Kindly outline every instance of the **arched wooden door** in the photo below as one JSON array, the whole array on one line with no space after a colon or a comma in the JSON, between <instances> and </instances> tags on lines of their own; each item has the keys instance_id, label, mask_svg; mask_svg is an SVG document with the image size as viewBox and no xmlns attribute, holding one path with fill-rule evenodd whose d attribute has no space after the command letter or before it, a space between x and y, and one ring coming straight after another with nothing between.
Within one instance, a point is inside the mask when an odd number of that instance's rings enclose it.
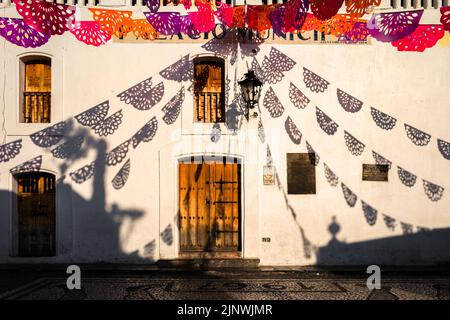
<instances>
[{"instance_id":1,"label":"arched wooden door","mask_svg":"<svg viewBox=\"0 0 450 320\"><path fill-rule=\"evenodd\" d=\"M19 256L29 256L33 257L40 256L51 256L55 255L55 175L48 173L23 173L15 176L17 183L17 201L18 223L18 234Z\"/></svg>"},{"instance_id":2,"label":"arched wooden door","mask_svg":"<svg viewBox=\"0 0 450 320\"><path fill-rule=\"evenodd\" d=\"M219 157L182 159L179 164L179 217L180 239L180 251L182 255L195 255L195 253L208 253L234 256L238 256L241 249L241 165L236 158Z\"/></svg>"}]
</instances>

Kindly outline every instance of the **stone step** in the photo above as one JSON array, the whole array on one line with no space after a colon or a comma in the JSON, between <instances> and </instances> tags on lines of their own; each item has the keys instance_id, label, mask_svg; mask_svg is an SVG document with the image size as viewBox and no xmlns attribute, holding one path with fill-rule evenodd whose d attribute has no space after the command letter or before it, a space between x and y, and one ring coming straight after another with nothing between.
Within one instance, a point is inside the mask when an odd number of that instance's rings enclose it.
<instances>
[{"instance_id":1,"label":"stone step","mask_svg":"<svg viewBox=\"0 0 450 320\"><path fill-rule=\"evenodd\" d=\"M175 259L159 260L157 263L158 267L163 268L178 268L201 269L214 269L231 268L240 269L257 268L261 259L256 258L244 259L241 258L227 259L211 258L213 259L192 259L184 258L182 259Z\"/></svg>"}]
</instances>

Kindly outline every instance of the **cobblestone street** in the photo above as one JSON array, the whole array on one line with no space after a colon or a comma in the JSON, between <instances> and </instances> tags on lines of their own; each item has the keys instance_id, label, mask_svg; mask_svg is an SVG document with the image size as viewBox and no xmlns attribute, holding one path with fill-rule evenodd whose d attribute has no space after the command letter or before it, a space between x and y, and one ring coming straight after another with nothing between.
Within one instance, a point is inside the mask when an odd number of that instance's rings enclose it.
<instances>
[{"instance_id":1,"label":"cobblestone street","mask_svg":"<svg viewBox=\"0 0 450 320\"><path fill-rule=\"evenodd\" d=\"M139 271L116 272L87 271L82 273L81 290L68 290L66 286L66 276L63 270L48 271L32 271L0 271L0 299L13 300L31 300L37 299L52 300L107 300L111 299L124 300L201 300L231 299L238 300L244 299L265 300L308 300L315 299L338 300L446 300L450 299L450 276L445 272L387 272L382 274L380 290L369 290L366 286L366 273L357 271L347 272L323 271L149 271L145 272Z\"/></svg>"}]
</instances>

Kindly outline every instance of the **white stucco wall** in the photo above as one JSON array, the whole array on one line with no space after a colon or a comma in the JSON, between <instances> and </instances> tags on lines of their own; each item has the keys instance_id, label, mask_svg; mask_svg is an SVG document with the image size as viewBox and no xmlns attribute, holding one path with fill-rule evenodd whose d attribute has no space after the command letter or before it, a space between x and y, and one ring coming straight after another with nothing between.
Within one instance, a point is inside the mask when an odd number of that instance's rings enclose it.
<instances>
[{"instance_id":1,"label":"white stucco wall","mask_svg":"<svg viewBox=\"0 0 450 320\"><path fill-rule=\"evenodd\" d=\"M210 141L211 124L193 124L193 97L187 91L181 115L173 125L164 124L161 109L180 88L180 83L163 79L158 73L188 53L192 57L208 53L199 44L113 43L97 48L78 42L70 33L52 38L44 47L25 49L0 40L0 106L3 110L0 123L7 142L22 138L23 146L20 154L9 162L0 164L0 263L35 262L145 262L178 258L177 201L177 159L187 155L215 154L238 156L243 162L243 258L260 258L262 265L357 264L366 263L391 264L435 264L450 261L450 228L449 161L443 158L436 147L436 137L450 142L448 75L450 71L450 47L436 46L421 53L398 52L389 44L372 41L371 45L280 45L274 46L298 63L280 82L271 86L286 109L281 117L273 119L261 104L269 84L264 85L260 105L267 138L282 187L262 185L262 168L265 163L266 147L258 141L256 118L244 123L237 135L231 135L222 123L222 136L217 144ZM46 258L19 258L13 256L15 232L13 202L14 182L9 169L38 155L43 155L42 169L54 173L59 181L57 192L57 256ZM50 55L52 59L52 123L72 119L77 130L87 130L91 140L84 155L74 161L66 162L53 158L49 150L35 146L27 136L49 125L18 124L18 58L29 53ZM98 174L81 185L70 180L69 173L95 160L97 147L104 142L106 152L129 138L154 116L158 118L158 130L154 139L134 150L130 145L131 173L124 188L115 191L110 182L123 163L105 169L104 176ZM316 170L316 195L282 195L287 190L286 153L306 152L305 139L311 144L321 158ZM122 108L124 116L120 128L102 142L93 131L76 123L72 117L106 100L110 102L109 115ZM153 77L153 85L164 82L165 93L161 102L149 111L140 111L120 101L117 94L149 77ZM372 149L395 163L389 173L389 182L368 182L361 179L362 163L373 163ZM323 174L323 161L360 197L353 209L345 203L340 186L330 187ZM433 229L446 229L426 234L403 235L399 225L394 232L386 228L380 213L385 213L403 222ZM313 93L303 84L302 66L309 69L331 82L326 93ZM365 102L359 113L346 113L335 98L337 87ZM432 141L425 147L417 147L406 136L403 123L408 123L432 135ZM392 131L380 130L371 119L370 105L398 119ZM316 122L315 105L340 125L334 136L325 135ZM297 109L288 101L289 82L294 83L311 101L306 109ZM440 202L432 202L424 194L421 177L447 188ZM357 157L350 154L344 143L344 129L366 144L364 153ZM293 144L285 132L284 122L289 115L303 134L301 146ZM416 185L409 190L397 179L396 164L418 175ZM360 198L378 209L377 223L374 227L367 224L359 202ZM232 90L236 69L238 78L246 71L245 61L240 60L232 66L227 59L227 75ZM422 23L438 23L438 10L426 10ZM167 225L172 225L173 242L169 245L160 238ZM262 44L256 57L260 63L273 45ZM333 242L329 229L334 217L340 229ZM14 16L14 7L2 10L2 16ZM262 237L269 237L271 242L262 242ZM191 83L183 82L186 89Z\"/></svg>"}]
</instances>

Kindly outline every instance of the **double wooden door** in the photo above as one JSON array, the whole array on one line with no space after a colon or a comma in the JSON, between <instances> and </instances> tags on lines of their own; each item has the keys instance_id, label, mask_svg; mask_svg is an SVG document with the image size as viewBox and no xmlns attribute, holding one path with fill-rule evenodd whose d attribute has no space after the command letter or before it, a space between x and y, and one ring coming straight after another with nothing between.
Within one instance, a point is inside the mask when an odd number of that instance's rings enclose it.
<instances>
[{"instance_id":1,"label":"double wooden door","mask_svg":"<svg viewBox=\"0 0 450 320\"><path fill-rule=\"evenodd\" d=\"M179 212L180 252L241 252L241 213L240 179L241 165L236 159L217 157L218 160L209 160L203 159L199 160L189 159L179 163Z\"/></svg>"},{"instance_id":2,"label":"double wooden door","mask_svg":"<svg viewBox=\"0 0 450 320\"><path fill-rule=\"evenodd\" d=\"M45 173L26 173L16 176L18 187L17 198L18 220L18 232L19 256L51 256L55 254L55 179L54 175Z\"/></svg>"}]
</instances>

